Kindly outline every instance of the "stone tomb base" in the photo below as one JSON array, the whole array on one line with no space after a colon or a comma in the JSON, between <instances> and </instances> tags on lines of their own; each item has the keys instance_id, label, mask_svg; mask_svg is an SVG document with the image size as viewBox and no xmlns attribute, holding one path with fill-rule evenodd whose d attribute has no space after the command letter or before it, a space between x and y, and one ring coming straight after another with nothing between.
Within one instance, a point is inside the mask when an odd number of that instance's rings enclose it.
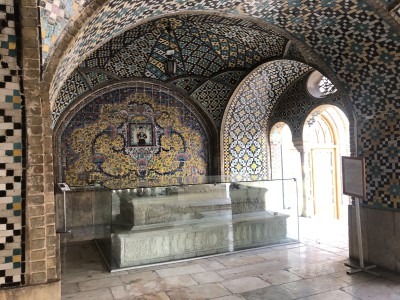
<instances>
[{"instance_id":1,"label":"stone tomb base","mask_svg":"<svg viewBox=\"0 0 400 300\"><path fill-rule=\"evenodd\" d=\"M233 215L228 211L220 212L218 216L196 220L186 224L172 223L153 226L135 226L130 232L116 231L112 234L112 251L114 262L119 268L129 267L141 265L221 253L236 250L285 242L287 233L286 224L287 215L280 214L276 215L268 211Z\"/></svg>"},{"instance_id":2,"label":"stone tomb base","mask_svg":"<svg viewBox=\"0 0 400 300\"><path fill-rule=\"evenodd\" d=\"M235 250L281 243L287 241L286 215L267 211L265 206L267 189L236 184L218 184L210 185L187 186L164 189L148 189L132 191L124 191L114 194L115 200L119 205L119 209L113 218L113 222L111 238L112 268L121 268L222 253Z\"/></svg>"}]
</instances>

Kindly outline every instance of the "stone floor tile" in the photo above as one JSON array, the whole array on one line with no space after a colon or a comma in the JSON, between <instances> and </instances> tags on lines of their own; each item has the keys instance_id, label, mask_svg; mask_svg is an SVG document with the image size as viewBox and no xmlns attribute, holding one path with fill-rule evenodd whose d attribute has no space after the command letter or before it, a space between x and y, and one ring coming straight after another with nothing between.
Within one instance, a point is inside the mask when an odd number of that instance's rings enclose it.
<instances>
[{"instance_id":1,"label":"stone floor tile","mask_svg":"<svg viewBox=\"0 0 400 300\"><path fill-rule=\"evenodd\" d=\"M237 257L221 258L219 261L221 264L227 267L241 266L246 265L256 264L261 263L266 261L261 257L256 255L246 256L242 255Z\"/></svg>"},{"instance_id":2,"label":"stone floor tile","mask_svg":"<svg viewBox=\"0 0 400 300\"><path fill-rule=\"evenodd\" d=\"M332 277L328 275L326 276L321 276L294 282L289 283L282 285L289 290L292 294L296 296L296 298L309 296L320 293L330 291L344 287L348 285L348 284L336 278Z\"/></svg>"},{"instance_id":3,"label":"stone floor tile","mask_svg":"<svg viewBox=\"0 0 400 300\"><path fill-rule=\"evenodd\" d=\"M210 299L230 295L231 293L218 283L211 283L213 284L208 284L176 290L171 291L167 293L171 300L192 299L190 300L203 299Z\"/></svg>"},{"instance_id":4,"label":"stone floor tile","mask_svg":"<svg viewBox=\"0 0 400 300\"><path fill-rule=\"evenodd\" d=\"M64 284L61 285L61 294L65 295L75 293L80 292L79 285L79 283L77 282L74 283Z\"/></svg>"},{"instance_id":5,"label":"stone floor tile","mask_svg":"<svg viewBox=\"0 0 400 300\"><path fill-rule=\"evenodd\" d=\"M170 300L169 296L164 292L160 292L160 293L153 294L149 294L133 298L136 300Z\"/></svg>"},{"instance_id":6,"label":"stone floor tile","mask_svg":"<svg viewBox=\"0 0 400 300\"><path fill-rule=\"evenodd\" d=\"M110 289L106 288L103 288L99 289L82 292L66 295L62 295L62 299L86 300L108 300L113 299L113 297L110 291Z\"/></svg>"},{"instance_id":7,"label":"stone floor tile","mask_svg":"<svg viewBox=\"0 0 400 300\"><path fill-rule=\"evenodd\" d=\"M262 274L257 277L259 277L264 280L272 284L273 285L278 285L303 279L303 278L292 273L286 270L278 270L280 271L275 271Z\"/></svg>"},{"instance_id":8,"label":"stone floor tile","mask_svg":"<svg viewBox=\"0 0 400 300\"><path fill-rule=\"evenodd\" d=\"M287 300L296 299L313 295L319 294L325 292L339 289L347 284L338 279L327 276L321 276L315 278L307 279L293 282L276 286L272 286L248 292L241 294L247 299L251 299L280 300L284 299Z\"/></svg>"},{"instance_id":9,"label":"stone floor tile","mask_svg":"<svg viewBox=\"0 0 400 300\"><path fill-rule=\"evenodd\" d=\"M233 293L235 294L237 293L241 293L249 291L267 287L271 285L270 284L257 277L245 277L243 278L227 281L220 283Z\"/></svg>"},{"instance_id":10,"label":"stone floor tile","mask_svg":"<svg viewBox=\"0 0 400 300\"><path fill-rule=\"evenodd\" d=\"M347 254L347 256L344 256L336 254L331 257L328 258L331 260L333 260L338 262L342 262L342 263L346 261L346 263L349 258Z\"/></svg>"},{"instance_id":11,"label":"stone floor tile","mask_svg":"<svg viewBox=\"0 0 400 300\"><path fill-rule=\"evenodd\" d=\"M162 291L161 290L159 283L156 281L143 281L145 282L140 282L127 285L125 287L127 295L135 297L144 295L145 294L154 294Z\"/></svg>"},{"instance_id":12,"label":"stone floor tile","mask_svg":"<svg viewBox=\"0 0 400 300\"><path fill-rule=\"evenodd\" d=\"M244 300L246 299L242 296L238 294L237 295L233 295L227 296L222 297L214 298L214 300Z\"/></svg>"},{"instance_id":13,"label":"stone floor tile","mask_svg":"<svg viewBox=\"0 0 400 300\"><path fill-rule=\"evenodd\" d=\"M135 273L129 273L118 276L123 283L128 284L134 283L140 281L151 281L156 279L159 278L157 274L155 272L151 271L145 271L147 272Z\"/></svg>"},{"instance_id":14,"label":"stone floor tile","mask_svg":"<svg viewBox=\"0 0 400 300\"><path fill-rule=\"evenodd\" d=\"M383 300L396 300L400 299L400 284L384 279L379 279L377 280L371 281L364 283L352 285L344 288L342 290L347 293L362 300L366 299Z\"/></svg>"},{"instance_id":15,"label":"stone floor tile","mask_svg":"<svg viewBox=\"0 0 400 300\"><path fill-rule=\"evenodd\" d=\"M160 269L156 270L157 274L161 277L166 277L183 275L196 273L205 272L207 271L201 266L196 264L195 265L191 265L178 267L173 267L165 269Z\"/></svg>"},{"instance_id":16,"label":"stone floor tile","mask_svg":"<svg viewBox=\"0 0 400 300\"><path fill-rule=\"evenodd\" d=\"M222 264L217 261L213 261L209 260L205 262L200 263L202 264L201 265L205 270L210 271L220 270L226 268Z\"/></svg>"},{"instance_id":17,"label":"stone floor tile","mask_svg":"<svg viewBox=\"0 0 400 300\"><path fill-rule=\"evenodd\" d=\"M129 298L130 296L128 292L125 288L126 287L122 285L120 286L110 287L111 293L113 295L113 299L116 300L120 300Z\"/></svg>"},{"instance_id":18,"label":"stone floor tile","mask_svg":"<svg viewBox=\"0 0 400 300\"><path fill-rule=\"evenodd\" d=\"M252 300L289 300L296 299L296 296L283 286L281 285L279 286L272 286L260 289L247 292L241 294L245 299Z\"/></svg>"},{"instance_id":19,"label":"stone floor tile","mask_svg":"<svg viewBox=\"0 0 400 300\"><path fill-rule=\"evenodd\" d=\"M330 252L335 253L342 252L342 249L332 246L320 244L320 245L314 247Z\"/></svg>"},{"instance_id":20,"label":"stone floor tile","mask_svg":"<svg viewBox=\"0 0 400 300\"><path fill-rule=\"evenodd\" d=\"M319 294L303 298L299 298L302 300L340 300L358 300L358 298L354 297L347 293L340 290L336 290L334 291L325 292L320 294Z\"/></svg>"},{"instance_id":21,"label":"stone floor tile","mask_svg":"<svg viewBox=\"0 0 400 300\"><path fill-rule=\"evenodd\" d=\"M164 291L169 291L174 289L178 289L198 285L198 283L188 275L184 275L180 276L174 276L151 281L141 281L126 285L125 287L128 295L131 296L140 296L148 294L155 294Z\"/></svg>"},{"instance_id":22,"label":"stone floor tile","mask_svg":"<svg viewBox=\"0 0 400 300\"><path fill-rule=\"evenodd\" d=\"M297 253L286 250L284 251L276 251L263 253L259 253L258 255L267 261L279 259L300 258L298 257L301 257ZM293 249L292 247L291 249Z\"/></svg>"},{"instance_id":23,"label":"stone floor tile","mask_svg":"<svg viewBox=\"0 0 400 300\"><path fill-rule=\"evenodd\" d=\"M188 275L184 275L180 276L176 276L163 278L158 281L160 286L160 290L163 291L170 291L168 290L176 289L198 285L198 284L193 278Z\"/></svg>"},{"instance_id":24,"label":"stone floor tile","mask_svg":"<svg viewBox=\"0 0 400 300\"><path fill-rule=\"evenodd\" d=\"M226 280L217 273L212 271L208 271L210 272L207 272L191 274L191 277L195 280L200 284L202 284L218 282L220 282Z\"/></svg>"},{"instance_id":25,"label":"stone floor tile","mask_svg":"<svg viewBox=\"0 0 400 300\"><path fill-rule=\"evenodd\" d=\"M100 274L106 275L111 273L104 271L106 270L92 270L82 271L78 273L73 273L65 272L65 270L64 269L61 275L62 284L66 284L91 280L92 280L94 275L102 275Z\"/></svg>"},{"instance_id":26,"label":"stone floor tile","mask_svg":"<svg viewBox=\"0 0 400 300\"><path fill-rule=\"evenodd\" d=\"M221 270L217 270L216 272L227 280L231 280L240 278L245 277L258 276L265 273L266 270L273 271L281 270L289 267L288 263L283 263L278 260L273 260L275 261L271 261L254 265L250 265L230 268L226 268Z\"/></svg>"},{"instance_id":27,"label":"stone floor tile","mask_svg":"<svg viewBox=\"0 0 400 300\"><path fill-rule=\"evenodd\" d=\"M344 271L340 271L328 275L339 279L350 284L357 284L366 282L379 279L379 277L363 272L355 273L351 275L349 275Z\"/></svg>"},{"instance_id":28,"label":"stone floor tile","mask_svg":"<svg viewBox=\"0 0 400 300\"><path fill-rule=\"evenodd\" d=\"M333 273L340 271L350 269L347 267L342 263L329 260L324 262L318 263L314 263L307 265L303 266L300 268L292 268L288 269L290 272L304 278L310 278Z\"/></svg>"},{"instance_id":29,"label":"stone floor tile","mask_svg":"<svg viewBox=\"0 0 400 300\"><path fill-rule=\"evenodd\" d=\"M119 278L114 276L115 277L112 277L100 279L91 280L79 282L79 287L81 291L86 291L104 288L107 287L117 286L122 284L122 282Z\"/></svg>"}]
</instances>

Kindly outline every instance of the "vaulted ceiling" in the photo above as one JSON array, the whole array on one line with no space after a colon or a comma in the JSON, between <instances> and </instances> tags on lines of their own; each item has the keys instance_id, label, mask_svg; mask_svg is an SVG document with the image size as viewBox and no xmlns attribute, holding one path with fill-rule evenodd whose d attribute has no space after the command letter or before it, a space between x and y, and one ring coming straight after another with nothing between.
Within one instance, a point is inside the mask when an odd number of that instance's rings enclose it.
<instances>
[{"instance_id":1,"label":"vaulted ceiling","mask_svg":"<svg viewBox=\"0 0 400 300\"><path fill-rule=\"evenodd\" d=\"M223 110L230 95L239 82L255 67L268 60L287 58L304 61L303 56L299 50L283 36L278 33L246 20L207 14L197 14L193 15L181 14L173 16L156 19L128 30L104 44L86 58L59 89L58 95L54 97L53 110L53 122L54 124L64 109L77 98L97 88L115 80L138 78L149 78L166 82L173 84L187 94L192 96L211 116L218 126L222 118ZM164 62L167 58L165 51L170 48L176 50L173 58L177 63L177 73L172 79L165 74ZM167 29L168 24L172 29L168 33Z\"/></svg>"}]
</instances>

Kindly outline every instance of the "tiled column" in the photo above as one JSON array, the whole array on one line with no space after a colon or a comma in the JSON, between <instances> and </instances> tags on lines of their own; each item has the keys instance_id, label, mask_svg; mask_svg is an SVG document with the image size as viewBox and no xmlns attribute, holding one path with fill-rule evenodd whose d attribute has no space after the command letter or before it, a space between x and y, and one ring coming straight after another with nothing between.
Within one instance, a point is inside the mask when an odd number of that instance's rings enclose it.
<instances>
[{"instance_id":1,"label":"tiled column","mask_svg":"<svg viewBox=\"0 0 400 300\"><path fill-rule=\"evenodd\" d=\"M1 49L0 56L1 60L0 71L0 287L2 288L20 285L24 283L23 231L22 227L23 223L23 213L22 206L24 195L23 182L23 153L22 130L22 100L20 92L19 75L20 72L17 63L17 47L15 27L15 17L13 1L2 1L0 5L0 12L1 30L0 35Z\"/></svg>"}]
</instances>

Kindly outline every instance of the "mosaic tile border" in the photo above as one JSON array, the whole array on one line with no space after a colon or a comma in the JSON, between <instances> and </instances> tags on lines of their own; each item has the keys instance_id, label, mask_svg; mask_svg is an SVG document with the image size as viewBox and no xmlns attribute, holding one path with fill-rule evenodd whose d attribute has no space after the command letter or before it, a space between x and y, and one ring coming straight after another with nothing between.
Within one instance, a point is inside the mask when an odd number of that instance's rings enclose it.
<instances>
[{"instance_id":1,"label":"mosaic tile border","mask_svg":"<svg viewBox=\"0 0 400 300\"><path fill-rule=\"evenodd\" d=\"M0 18L5 20L7 25L1 31L1 74L0 87L2 91L0 97L0 220L0 288L23 285L25 281L25 198L26 194L25 185L26 174L25 169L25 117L24 108L25 102L20 90L20 79L21 73L19 66L18 50L21 44L17 38L20 33L15 23L19 20L18 10L12 5L0 4ZM18 5L18 0L14 3Z\"/></svg>"}]
</instances>

